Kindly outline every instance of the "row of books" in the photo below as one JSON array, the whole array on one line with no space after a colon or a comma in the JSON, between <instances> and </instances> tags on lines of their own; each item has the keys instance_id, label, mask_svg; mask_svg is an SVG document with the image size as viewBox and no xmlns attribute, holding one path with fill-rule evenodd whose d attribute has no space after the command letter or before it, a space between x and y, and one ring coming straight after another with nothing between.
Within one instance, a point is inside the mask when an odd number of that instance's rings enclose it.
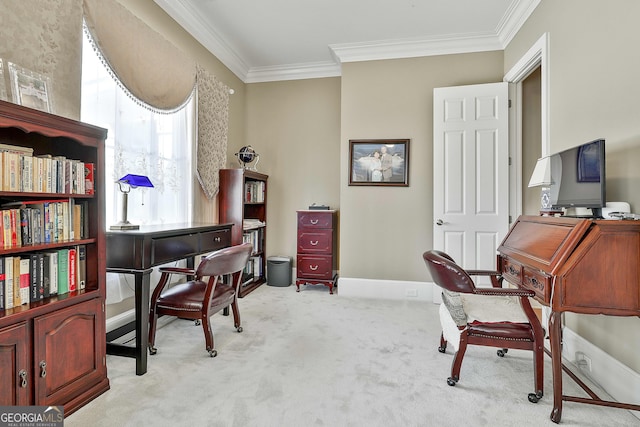
<instances>
[{"instance_id":1,"label":"row of books","mask_svg":"<svg viewBox=\"0 0 640 427\"><path fill-rule=\"evenodd\" d=\"M0 223L2 232L0 234L0 248L6 249L34 244L46 244L80 239L88 237L88 205L86 201L77 202L72 198L65 200L41 200L13 202L2 205L4 209L0 210Z\"/></svg>"},{"instance_id":2,"label":"row of books","mask_svg":"<svg viewBox=\"0 0 640 427\"><path fill-rule=\"evenodd\" d=\"M243 271L242 280L242 285L246 285L263 276L264 274L263 267L262 256L252 256L249 260Z\"/></svg>"},{"instance_id":3,"label":"row of books","mask_svg":"<svg viewBox=\"0 0 640 427\"><path fill-rule=\"evenodd\" d=\"M42 252L21 256L12 256L0 257L0 309L8 309L39 301L50 296L85 289L86 283L86 245L76 245L75 247L60 249L53 251Z\"/></svg>"},{"instance_id":4,"label":"row of books","mask_svg":"<svg viewBox=\"0 0 640 427\"><path fill-rule=\"evenodd\" d=\"M251 243L253 246L253 253L263 252L263 243L264 239L263 238L264 228L258 228L260 229L255 229L243 232L243 243Z\"/></svg>"},{"instance_id":5,"label":"row of books","mask_svg":"<svg viewBox=\"0 0 640 427\"><path fill-rule=\"evenodd\" d=\"M266 183L263 181L245 181L245 202L252 203L263 203L265 195Z\"/></svg>"},{"instance_id":6,"label":"row of books","mask_svg":"<svg viewBox=\"0 0 640 427\"><path fill-rule=\"evenodd\" d=\"M48 193L75 194L94 194L94 164L72 159L68 159L64 156L54 156L50 155L34 156L32 148L18 146L6 144L0 144L0 191Z\"/></svg>"}]
</instances>

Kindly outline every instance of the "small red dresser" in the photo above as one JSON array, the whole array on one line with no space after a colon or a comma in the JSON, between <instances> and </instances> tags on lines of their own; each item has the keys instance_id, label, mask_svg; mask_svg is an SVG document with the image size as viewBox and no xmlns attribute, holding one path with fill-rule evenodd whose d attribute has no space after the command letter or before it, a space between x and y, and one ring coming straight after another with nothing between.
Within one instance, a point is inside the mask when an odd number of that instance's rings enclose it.
<instances>
[{"instance_id":1,"label":"small red dresser","mask_svg":"<svg viewBox=\"0 0 640 427\"><path fill-rule=\"evenodd\" d=\"M300 285L309 284L321 284L329 287L330 294L333 294L333 289L337 284L337 212L333 210L299 210L297 214L297 272L296 283L297 291L300 292Z\"/></svg>"}]
</instances>

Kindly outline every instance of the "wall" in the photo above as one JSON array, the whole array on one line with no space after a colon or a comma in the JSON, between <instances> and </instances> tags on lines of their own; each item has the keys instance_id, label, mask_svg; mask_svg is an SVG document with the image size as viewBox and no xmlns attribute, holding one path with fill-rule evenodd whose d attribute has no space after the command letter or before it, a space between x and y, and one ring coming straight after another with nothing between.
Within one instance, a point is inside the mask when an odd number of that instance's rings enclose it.
<instances>
[{"instance_id":1,"label":"wall","mask_svg":"<svg viewBox=\"0 0 640 427\"><path fill-rule=\"evenodd\" d=\"M406 281L424 281L429 280L420 254L433 247L432 188L433 88L503 81L503 52L479 53L342 64L341 142L340 161L340 197L341 219L340 257L341 277ZM372 187L348 186L348 171L349 139L410 138L409 187Z\"/></svg>"},{"instance_id":2,"label":"wall","mask_svg":"<svg viewBox=\"0 0 640 427\"><path fill-rule=\"evenodd\" d=\"M640 42L640 33L637 29L637 18L640 14L640 2L633 0L617 0L609 3L596 0L567 0L559 1L543 0L505 51L504 71L509 70L534 42L545 32L549 32L550 110L550 137L551 153L601 137L606 138L607 200L612 201L628 201L635 212L640 211L640 169L636 166L640 160L640 113L639 94L640 56L635 53ZM640 372L640 319L633 318L577 315L566 313L566 324L573 330L637 372Z\"/></svg>"},{"instance_id":3,"label":"wall","mask_svg":"<svg viewBox=\"0 0 640 427\"><path fill-rule=\"evenodd\" d=\"M328 205L333 208L339 208L340 152L340 77L279 82L247 84L246 115L246 126L247 140L261 157L257 167L258 171L268 175L267 250L268 256L279 255L292 256L295 261L296 247L296 210L305 209L313 203ZM240 147L239 143L229 147L228 153L231 157ZM239 166L234 156L232 168Z\"/></svg>"}]
</instances>

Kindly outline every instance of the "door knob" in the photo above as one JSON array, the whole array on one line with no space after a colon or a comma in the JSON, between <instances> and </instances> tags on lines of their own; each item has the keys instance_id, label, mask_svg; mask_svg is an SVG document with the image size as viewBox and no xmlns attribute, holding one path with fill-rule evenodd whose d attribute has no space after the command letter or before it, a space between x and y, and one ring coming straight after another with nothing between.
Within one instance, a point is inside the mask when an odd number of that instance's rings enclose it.
<instances>
[{"instance_id":1,"label":"door knob","mask_svg":"<svg viewBox=\"0 0 640 427\"><path fill-rule=\"evenodd\" d=\"M437 219L436 221L436 225L441 226L445 223L444 222L442 219Z\"/></svg>"}]
</instances>

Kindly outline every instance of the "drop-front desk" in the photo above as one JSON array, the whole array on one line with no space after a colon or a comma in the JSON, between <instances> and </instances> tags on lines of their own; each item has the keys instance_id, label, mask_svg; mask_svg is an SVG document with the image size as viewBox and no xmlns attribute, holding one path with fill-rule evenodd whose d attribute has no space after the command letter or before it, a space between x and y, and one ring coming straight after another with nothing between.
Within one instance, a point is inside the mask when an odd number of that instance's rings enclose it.
<instances>
[{"instance_id":1,"label":"drop-front desk","mask_svg":"<svg viewBox=\"0 0 640 427\"><path fill-rule=\"evenodd\" d=\"M109 332L106 337L108 354L130 357L136 358L136 375L143 375L147 370L148 328L150 293L150 277L153 267L186 258L189 267L194 267L194 256L231 246L231 224L182 223L164 225L142 226L137 230L111 230L106 233L107 260L106 260L107 272L130 274L135 276L135 321ZM135 347L111 342L134 329L136 333Z\"/></svg>"},{"instance_id":2,"label":"drop-front desk","mask_svg":"<svg viewBox=\"0 0 640 427\"><path fill-rule=\"evenodd\" d=\"M561 313L566 311L575 313L623 316L640 316L640 221L626 220L601 220L537 216L520 216L514 224L498 249L498 267L505 280L515 285L534 291L539 302L551 308L549 331L552 363L554 407L549 418L558 424L562 414L562 400L635 410L640 410L640 405L621 403L602 400L574 375L570 375L585 389L591 399L562 395Z\"/></svg>"}]
</instances>

